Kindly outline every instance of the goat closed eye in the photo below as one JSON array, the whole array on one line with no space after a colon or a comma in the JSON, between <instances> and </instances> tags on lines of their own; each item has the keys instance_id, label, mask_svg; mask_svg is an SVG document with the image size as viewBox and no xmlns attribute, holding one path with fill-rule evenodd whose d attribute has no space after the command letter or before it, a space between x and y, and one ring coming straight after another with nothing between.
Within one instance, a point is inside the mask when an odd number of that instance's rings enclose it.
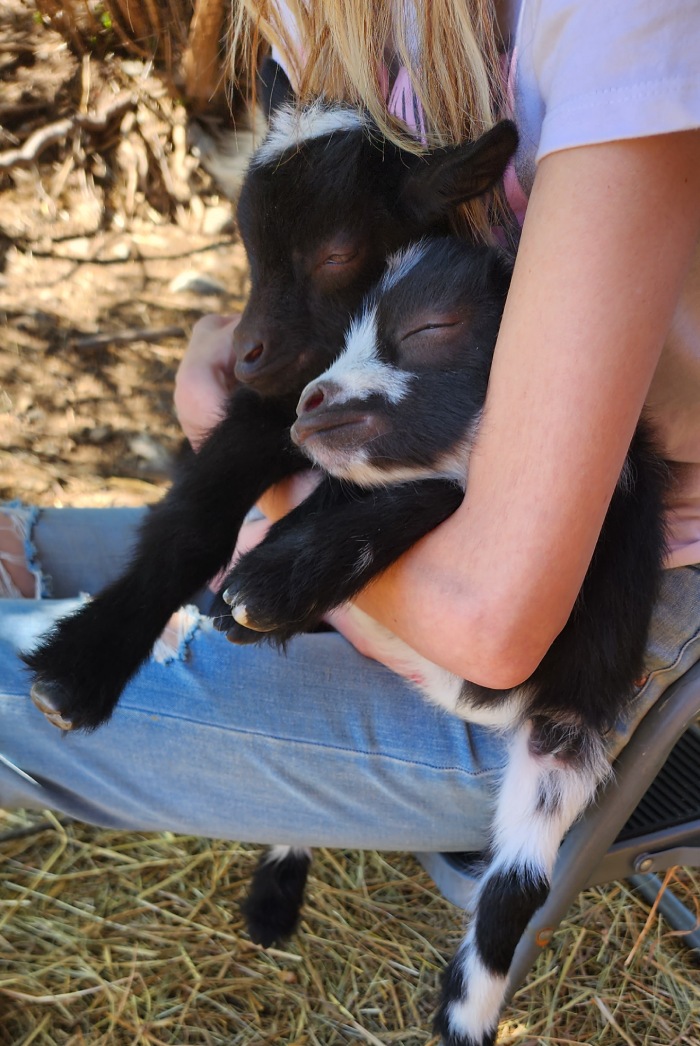
<instances>
[{"instance_id":1,"label":"goat closed eye","mask_svg":"<svg viewBox=\"0 0 700 1046\"><path fill-rule=\"evenodd\" d=\"M334 253L325 258L321 264L324 266L341 266L347 264L357 258L359 251L352 251L354 252Z\"/></svg>"},{"instance_id":2,"label":"goat closed eye","mask_svg":"<svg viewBox=\"0 0 700 1046\"><path fill-rule=\"evenodd\" d=\"M414 328L402 335L400 339L402 342L416 335L437 330L452 329L461 325L465 321L461 320L449 322L437 322L424 324L418 327Z\"/></svg>"}]
</instances>

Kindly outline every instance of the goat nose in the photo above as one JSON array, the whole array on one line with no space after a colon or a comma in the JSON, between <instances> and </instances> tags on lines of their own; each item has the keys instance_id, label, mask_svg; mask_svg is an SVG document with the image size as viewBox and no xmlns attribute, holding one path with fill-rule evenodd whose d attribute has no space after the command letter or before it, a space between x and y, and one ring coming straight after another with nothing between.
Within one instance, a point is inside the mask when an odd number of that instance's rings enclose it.
<instances>
[{"instance_id":1,"label":"goat nose","mask_svg":"<svg viewBox=\"0 0 700 1046\"><path fill-rule=\"evenodd\" d=\"M243 361L250 364L256 362L264 352L264 347L263 343L259 341L250 349L243 354Z\"/></svg>"},{"instance_id":2,"label":"goat nose","mask_svg":"<svg viewBox=\"0 0 700 1046\"><path fill-rule=\"evenodd\" d=\"M262 365L262 360L265 354L266 345L264 337L260 331L254 330L246 332L238 329L234 330L233 341L233 347L236 360L235 374L238 379L245 381L247 376L254 374Z\"/></svg>"},{"instance_id":3,"label":"goat nose","mask_svg":"<svg viewBox=\"0 0 700 1046\"><path fill-rule=\"evenodd\" d=\"M340 399L342 388L334 382L328 381L314 381L303 391L297 407L297 417L301 416L332 405Z\"/></svg>"},{"instance_id":4,"label":"goat nose","mask_svg":"<svg viewBox=\"0 0 700 1046\"><path fill-rule=\"evenodd\" d=\"M242 333L237 337L238 331L234 331L233 346L235 355L238 362L253 362L261 356L264 350L264 338L257 330L246 334Z\"/></svg>"}]
</instances>

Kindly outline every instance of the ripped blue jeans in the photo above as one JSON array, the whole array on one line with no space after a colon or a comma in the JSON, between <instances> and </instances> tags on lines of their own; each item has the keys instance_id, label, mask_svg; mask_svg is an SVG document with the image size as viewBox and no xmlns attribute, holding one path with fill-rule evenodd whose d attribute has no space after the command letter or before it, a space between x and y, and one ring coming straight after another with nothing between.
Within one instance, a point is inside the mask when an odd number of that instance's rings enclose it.
<instances>
[{"instance_id":1,"label":"ripped blue jeans","mask_svg":"<svg viewBox=\"0 0 700 1046\"><path fill-rule=\"evenodd\" d=\"M127 687L112 721L92 734L60 734L31 704L26 670L17 656L62 615L114 577L124 564L144 509L13 509L6 507L24 543L24 552L35 580L35 598L17 598L12 592L0 601L0 808L50 808L97 825L140 830L165 830L260 843L412 850L478 850L485 845L495 789L505 757L505 743L495 732L464 723L427 704L405 681L355 651L340 635L329 632L300 636L283 655L266 646L236 647L226 642L195 605L182 610L148 662ZM647 678L640 687L636 719L700 657L700 566L667 571L650 638ZM630 725L622 726L614 747L623 745Z\"/></svg>"}]
</instances>

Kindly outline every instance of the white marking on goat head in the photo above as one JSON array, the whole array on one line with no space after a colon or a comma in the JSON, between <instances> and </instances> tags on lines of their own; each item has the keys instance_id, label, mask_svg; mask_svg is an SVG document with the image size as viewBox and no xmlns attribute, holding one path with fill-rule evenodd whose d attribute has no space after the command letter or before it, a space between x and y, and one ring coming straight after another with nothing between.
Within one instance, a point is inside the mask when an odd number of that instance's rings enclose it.
<instances>
[{"instance_id":1,"label":"white marking on goat head","mask_svg":"<svg viewBox=\"0 0 700 1046\"><path fill-rule=\"evenodd\" d=\"M405 249L394 254L387 261L387 266L381 282L381 292L385 293L397 286L423 258L428 248L428 244L424 239L410 245Z\"/></svg>"},{"instance_id":2,"label":"white marking on goat head","mask_svg":"<svg viewBox=\"0 0 700 1046\"><path fill-rule=\"evenodd\" d=\"M377 350L377 310L375 306L366 310L360 317L353 320L346 337L345 349L335 362L324 373L318 381L331 380L341 389L336 398L336 402L345 402L355 399L365 399L372 395L381 395L394 404L398 403L404 396L414 376L389 365L380 359ZM302 394L302 399L312 387L312 382Z\"/></svg>"},{"instance_id":3,"label":"white marking on goat head","mask_svg":"<svg viewBox=\"0 0 700 1046\"><path fill-rule=\"evenodd\" d=\"M262 166L273 162L290 149L297 148L305 141L339 132L358 130L368 125L363 111L354 108L338 106L329 107L322 99L303 109L298 109L292 104L286 104L280 107L274 115L267 136L253 157L251 166Z\"/></svg>"}]
</instances>

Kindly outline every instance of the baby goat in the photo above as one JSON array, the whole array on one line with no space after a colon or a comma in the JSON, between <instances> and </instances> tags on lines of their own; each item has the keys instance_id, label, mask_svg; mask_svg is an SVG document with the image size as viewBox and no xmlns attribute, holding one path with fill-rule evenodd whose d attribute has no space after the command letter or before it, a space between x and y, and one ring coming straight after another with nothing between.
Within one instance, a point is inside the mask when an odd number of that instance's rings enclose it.
<instances>
[{"instance_id":1,"label":"baby goat","mask_svg":"<svg viewBox=\"0 0 700 1046\"><path fill-rule=\"evenodd\" d=\"M292 434L295 443L330 476L353 483L352 492L328 479L297 509L272 527L264 542L241 559L227 579L224 598L232 605L229 638L246 643L266 637L281 642L317 623L324 613L348 600L422 535L451 513L462 500L471 449L486 394L491 359L509 279L508 268L496 251L443 238L426 240L395 256L349 331L344 352L326 372L303 389ZM490 843L469 929L446 974L436 1026L446 1046L488 1046L494 1042L514 949L532 914L545 900L559 843L609 773L605 736L628 710L641 671L650 616L659 580L664 544L662 512L666 470L640 423L580 593L569 620L532 676L521 686L508 690L491 690L456 677L419 656L372 620L377 639L406 665L426 697L459 717L503 731L509 737L509 755L498 798ZM292 852L278 865L277 880L281 886L285 869L303 878L309 858Z\"/></svg>"},{"instance_id":2,"label":"baby goat","mask_svg":"<svg viewBox=\"0 0 700 1046\"><path fill-rule=\"evenodd\" d=\"M237 220L250 263L251 295L234 337L237 387L221 420L194 458L183 464L166 498L148 514L127 572L74 614L62 620L24 660L34 673L33 701L60 729L94 729L111 717L124 687L145 660L170 617L229 562L240 526L248 510L269 486L305 466L305 460L288 438L301 388L328 365L340 349L348 320L383 270L387 255L419 236L445 230L458 204L488 191L501 176L517 141L513 125L504 121L475 142L415 157L384 139L361 110L316 104L300 112L285 106L274 115L270 131L252 161L239 197Z\"/></svg>"}]
</instances>

